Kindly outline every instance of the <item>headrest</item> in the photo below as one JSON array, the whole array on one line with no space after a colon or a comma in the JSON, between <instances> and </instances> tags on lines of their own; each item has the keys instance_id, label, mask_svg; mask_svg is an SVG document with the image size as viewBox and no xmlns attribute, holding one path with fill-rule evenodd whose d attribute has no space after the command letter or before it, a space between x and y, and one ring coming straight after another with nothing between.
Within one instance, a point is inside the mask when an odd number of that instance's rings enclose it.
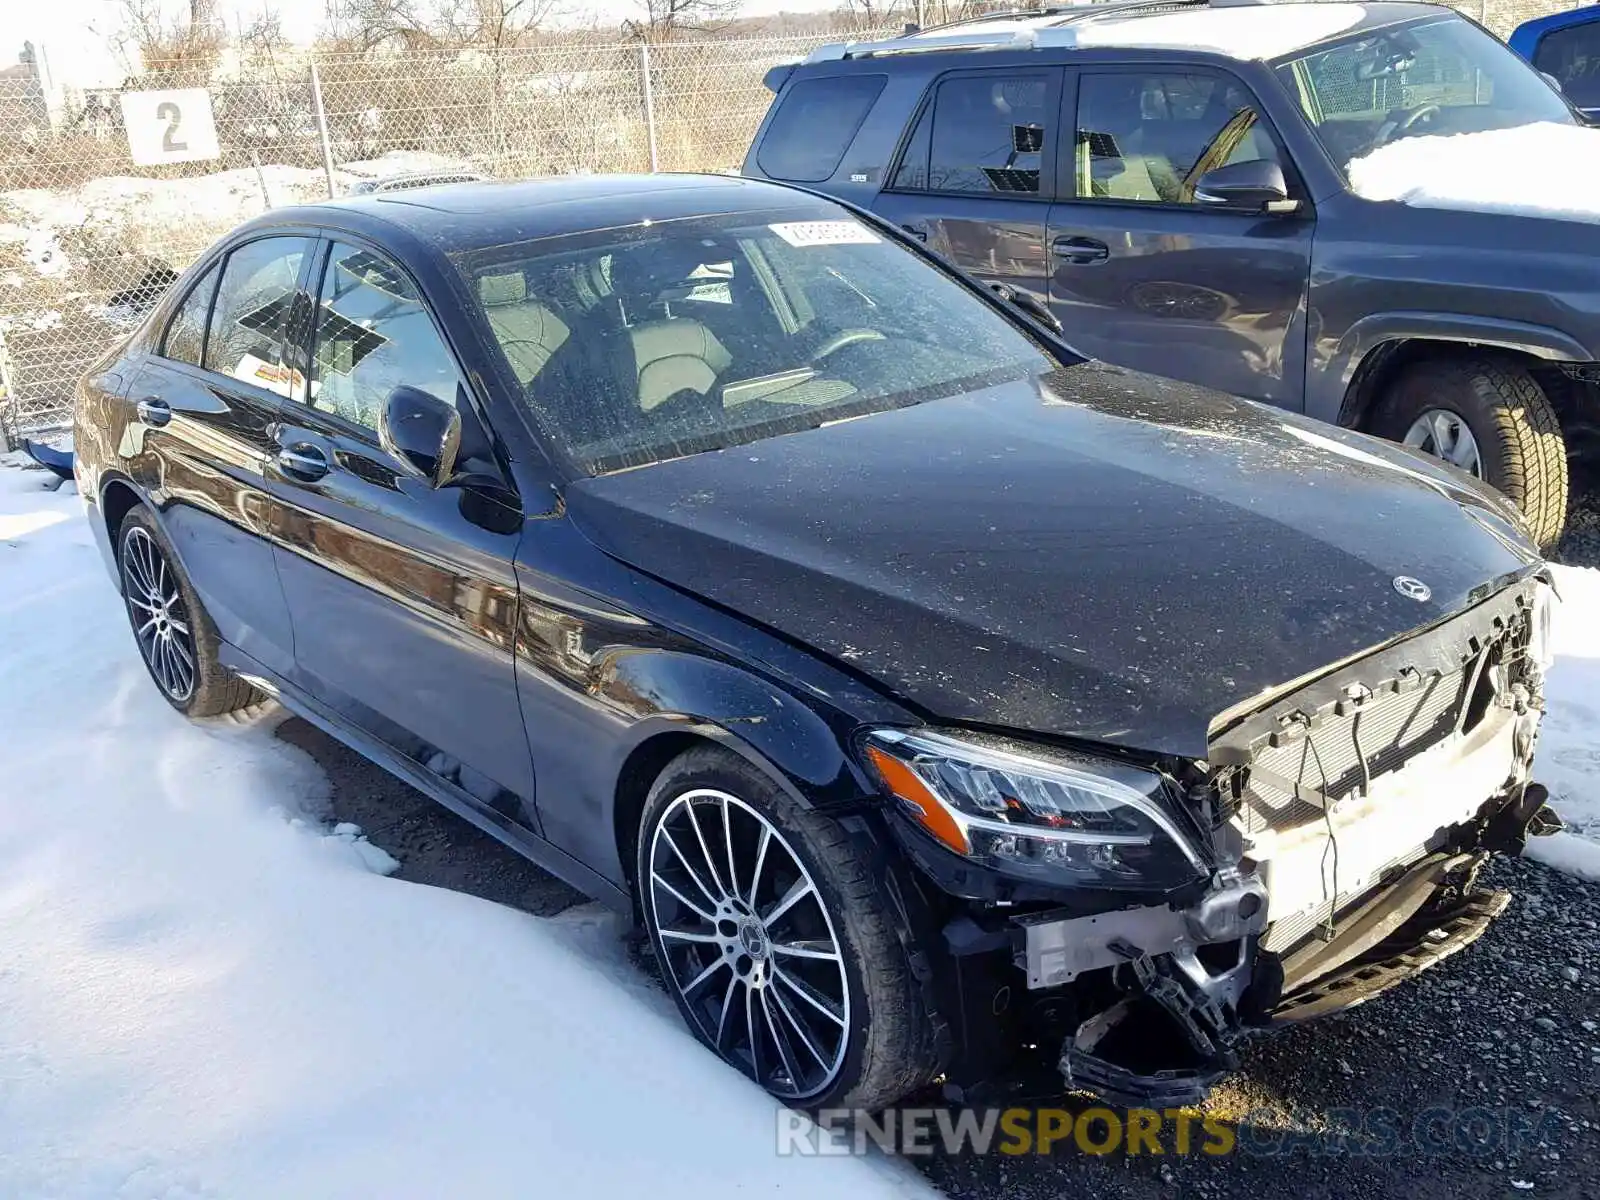
<instances>
[{"instance_id":1,"label":"headrest","mask_svg":"<svg viewBox=\"0 0 1600 1200\"><path fill-rule=\"evenodd\" d=\"M611 282L614 292L636 302L655 303L666 289L684 286L690 279L692 273L709 260L716 261L717 251L701 245L698 240L678 239L655 242L616 255L613 261Z\"/></svg>"},{"instance_id":2,"label":"headrest","mask_svg":"<svg viewBox=\"0 0 1600 1200\"><path fill-rule=\"evenodd\" d=\"M479 296L483 304L489 307L522 303L526 298L526 281L521 270L502 274L480 276L478 283Z\"/></svg>"}]
</instances>

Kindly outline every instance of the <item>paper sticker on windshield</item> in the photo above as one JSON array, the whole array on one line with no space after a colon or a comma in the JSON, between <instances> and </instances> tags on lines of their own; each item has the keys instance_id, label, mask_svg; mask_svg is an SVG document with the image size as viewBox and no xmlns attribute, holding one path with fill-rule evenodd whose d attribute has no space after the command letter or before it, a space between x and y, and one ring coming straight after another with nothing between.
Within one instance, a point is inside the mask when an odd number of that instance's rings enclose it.
<instances>
[{"instance_id":1,"label":"paper sticker on windshield","mask_svg":"<svg viewBox=\"0 0 1600 1200\"><path fill-rule=\"evenodd\" d=\"M769 226L774 232L791 245L797 247L852 244L876 244L881 242L881 238L862 224L851 220L824 220L816 221L776 223Z\"/></svg>"}]
</instances>

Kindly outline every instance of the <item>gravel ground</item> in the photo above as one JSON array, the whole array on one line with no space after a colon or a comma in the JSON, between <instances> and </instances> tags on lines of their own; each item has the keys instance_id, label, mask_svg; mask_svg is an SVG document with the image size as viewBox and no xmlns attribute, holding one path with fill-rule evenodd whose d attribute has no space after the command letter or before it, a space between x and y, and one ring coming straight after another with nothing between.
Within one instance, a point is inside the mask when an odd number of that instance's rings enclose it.
<instances>
[{"instance_id":1,"label":"gravel ground","mask_svg":"<svg viewBox=\"0 0 1600 1200\"><path fill-rule=\"evenodd\" d=\"M1248 1041L1242 1070L1215 1093L1206 1111L1238 1122L1241 1152L1225 1157L1084 1156L1075 1150L1046 1157L960 1156L919 1161L928 1179L952 1197L993 1200L1047 1200L1088 1193L1107 1200L1200 1196L1209 1198L1297 1196L1297 1200L1337 1200L1408 1195L1418 1200L1513 1196L1597 1197L1600 1187L1600 885L1586 884L1528 861L1498 861L1484 882L1513 892L1513 904L1479 942L1426 974L1346 1014ZM279 735L313 754L331 779L334 819L354 822L401 863L398 878L467 891L545 917L584 901L584 897L297 718L280 726ZM1435 1116L1423 1135L1454 1144L1426 1151L1404 1142L1386 1154L1361 1154L1350 1148L1363 1139L1335 1136L1361 1113L1386 1112L1402 1131L1442 1107L1462 1117ZM1600 490L1589 478L1555 558L1578 565L1600 566ZM1544 1135L1507 1137L1506 1128Z\"/></svg>"}]
</instances>

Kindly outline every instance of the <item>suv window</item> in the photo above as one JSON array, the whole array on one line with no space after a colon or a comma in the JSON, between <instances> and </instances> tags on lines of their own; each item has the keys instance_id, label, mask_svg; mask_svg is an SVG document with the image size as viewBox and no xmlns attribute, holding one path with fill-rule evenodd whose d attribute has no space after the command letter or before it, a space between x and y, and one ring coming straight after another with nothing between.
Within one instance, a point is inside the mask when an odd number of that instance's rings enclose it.
<instances>
[{"instance_id":1,"label":"suv window","mask_svg":"<svg viewBox=\"0 0 1600 1200\"><path fill-rule=\"evenodd\" d=\"M1050 110L1051 78L1048 74L994 73L957 75L939 82L931 104L925 107L890 186L902 190L972 193L1040 194L1044 145Z\"/></svg>"},{"instance_id":2,"label":"suv window","mask_svg":"<svg viewBox=\"0 0 1600 1200\"><path fill-rule=\"evenodd\" d=\"M454 405L460 377L454 358L438 332L416 289L395 264L377 253L347 244L332 244L319 289L309 386L310 405L370 429L377 429L378 416L391 391L405 384L426 391Z\"/></svg>"},{"instance_id":3,"label":"suv window","mask_svg":"<svg viewBox=\"0 0 1600 1200\"><path fill-rule=\"evenodd\" d=\"M819 182L831 177L887 80L882 74L799 80L785 93L756 157L761 169L771 178L803 182Z\"/></svg>"},{"instance_id":4,"label":"suv window","mask_svg":"<svg viewBox=\"0 0 1600 1200\"><path fill-rule=\"evenodd\" d=\"M197 366L202 365L207 318L215 291L219 272L214 264L192 288L178 310L171 319L164 334L160 355L169 359Z\"/></svg>"},{"instance_id":5,"label":"suv window","mask_svg":"<svg viewBox=\"0 0 1600 1200\"><path fill-rule=\"evenodd\" d=\"M1384 146L1413 136L1440 136L1511 128L1543 121L1572 125L1576 120L1566 104L1529 65L1494 36L1467 21L1452 15L1349 38L1303 54L1276 67L1279 79L1300 106L1340 169Z\"/></svg>"},{"instance_id":6,"label":"suv window","mask_svg":"<svg viewBox=\"0 0 1600 1200\"><path fill-rule=\"evenodd\" d=\"M1194 204L1195 185L1202 174L1224 165L1259 160L1281 162L1277 148L1261 119L1252 98L1239 84L1217 75L1120 72L1083 75L1080 85L1073 171L1076 197L1159 203Z\"/></svg>"},{"instance_id":7,"label":"suv window","mask_svg":"<svg viewBox=\"0 0 1600 1200\"><path fill-rule=\"evenodd\" d=\"M293 394L294 372L284 363L284 332L296 293L301 264L312 244L310 239L298 237L269 237L248 243L230 252L224 266L205 344L204 367L285 396Z\"/></svg>"},{"instance_id":8,"label":"suv window","mask_svg":"<svg viewBox=\"0 0 1600 1200\"><path fill-rule=\"evenodd\" d=\"M1600 107L1600 19L1573 26L1547 33L1539 42L1534 55L1534 66L1558 78L1565 95L1575 104L1584 108Z\"/></svg>"}]
</instances>

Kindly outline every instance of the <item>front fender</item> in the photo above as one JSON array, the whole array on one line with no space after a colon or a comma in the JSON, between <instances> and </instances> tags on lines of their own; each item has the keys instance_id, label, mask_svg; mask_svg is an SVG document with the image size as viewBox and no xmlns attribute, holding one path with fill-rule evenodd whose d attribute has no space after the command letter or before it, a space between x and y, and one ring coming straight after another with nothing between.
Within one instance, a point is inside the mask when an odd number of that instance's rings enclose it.
<instances>
[{"instance_id":1,"label":"front fender","mask_svg":"<svg viewBox=\"0 0 1600 1200\"><path fill-rule=\"evenodd\" d=\"M1326 422L1350 425L1359 414L1354 410L1351 386L1359 367L1370 353L1386 343L1403 340L1422 340L1487 346L1520 352L1552 362L1591 362L1592 356L1579 341L1558 329L1506 319L1441 312L1408 310L1374 313L1355 322L1342 337L1331 355L1314 366L1307 381L1306 415Z\"/></svg>"}]
</instances>

